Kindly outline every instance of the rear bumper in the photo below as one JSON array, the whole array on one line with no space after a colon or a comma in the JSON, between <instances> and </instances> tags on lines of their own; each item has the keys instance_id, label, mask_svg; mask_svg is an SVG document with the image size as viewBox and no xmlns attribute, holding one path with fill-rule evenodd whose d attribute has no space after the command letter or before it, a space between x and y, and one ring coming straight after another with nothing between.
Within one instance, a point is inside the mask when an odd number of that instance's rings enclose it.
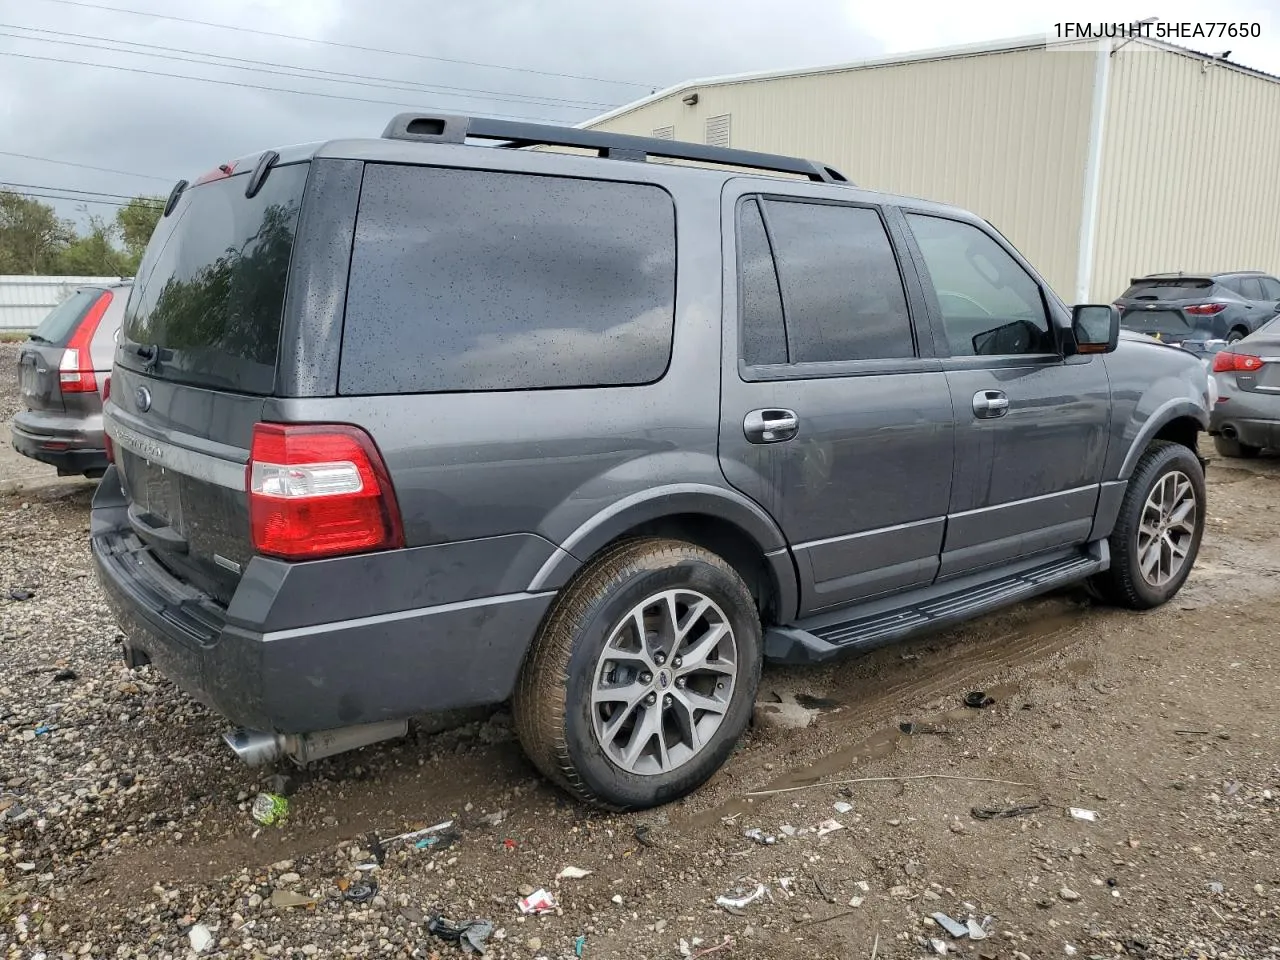
<instances>
[{"instance_id":1,"label":"rear bumper","mask_svg":"<svg viewBox=\"0 0 1280 960\"><path fill-rule=\"evenodd\" d=\"M1239 390L1227 376L1221 375L1217 377L1220 397L1211 414L1209 432L1214 435L1225 435L1249 446L1280 449L1280 394Z\"/></svg>"},{"instance_id":2,"label":"rear bumper","mask_svg":"<svg viewBox=\"0 0 1280 960\"><path fill-rule=\"evenodd\" d=\"M85 419L46 415L33 411L23 411L15 416L11 425L11 442L14 449L22 455L55 466L60 473L73 474L101 472L108 466L101 416Z\"/></svg>"},{"instance_id":3,"label":"rear bumper","mask_svg":"<svg viewBox=\"0 0 1280 960\"><path fill-rule=\"evenodd\" d=\"M527 649L554 594L514 593L282 629L266 626L285 617L295 622L300 612L278 609L300 596L298 577L320 564L280 564L255 558L247 567L230 606L225 608L172 576L129 528L125 506L109 473L94 501L90 540L99 580L125 636L126 656L131 662L148 661L185 691L238 726L282 733L303 733L415 716L423 713L502 702L509 697ZM323 561L325 569L316 587L333 577L333 561ZM250 619L236 613L248 609L263 613ZM353 569L353 592L361 578Z\"/></svg>"}]
</instances>

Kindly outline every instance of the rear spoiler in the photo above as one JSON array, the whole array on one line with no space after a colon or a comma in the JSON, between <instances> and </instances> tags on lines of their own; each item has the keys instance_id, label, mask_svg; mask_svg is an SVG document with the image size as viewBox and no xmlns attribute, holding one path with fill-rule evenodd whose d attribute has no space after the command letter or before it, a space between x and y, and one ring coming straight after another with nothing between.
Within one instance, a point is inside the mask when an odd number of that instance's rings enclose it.
<instances>
[{"instance_id":1,"label":"rear spoiler","mask_svg":"<svg viewBox=\"0 0 1280 960\"><path fill-rule=\"evenodd\" d=\"M1141 284L1154 284L1167 283L1171 284L1184 283L1201 283L1212 284L1216 281L1211 277L1206 276L1177 274L1178 275L1154 275L1130 279L1130 286Z\"/></svg>"}]
</instances>

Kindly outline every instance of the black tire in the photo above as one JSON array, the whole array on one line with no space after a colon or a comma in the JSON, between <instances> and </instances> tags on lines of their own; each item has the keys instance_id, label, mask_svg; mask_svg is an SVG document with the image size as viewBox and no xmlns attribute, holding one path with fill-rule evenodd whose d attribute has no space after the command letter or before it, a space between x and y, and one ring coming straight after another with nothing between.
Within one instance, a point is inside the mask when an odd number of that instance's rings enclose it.
<instances>
[{"instance_id":1,"label":"black tire","mask_svg":"<svg viewBox=\"0 0 1280 960\"><path fill-rule=\"evenodd\" d=\"M650 538L623 542L592 561L557 598L527 656L512 699L514 726L527 755L544 776L583 802L610 810L642 809L673 801L697 789L724 764L750 719L760 678L762 651L760 620L752 596L738 573L720 557L700 547L682 541ZM593 730L591 698L598 660L614 630L633 608L658 592L676 588L695 590L716 603L733 633L738 671L723 719L699 751L683 763L664 773L640 774L625 769L611 760Z\"/></svg>"},{"instance_id":2,"label":"black tire","mask_svg":"<svg viewBox=\"0 0 1280 960\"><path fill-rule=\"evenodd\" d=\"M1237 342L1243 339L1248 335L1248 331L1240 328L1235 328L1230 331L1226 337L1226 341L1228 344Z\"/></svg>"},{"instance_id":3,"label":"black tire","mask_svg":"<svg viewBox=\"0 0 1280 960\"><path fill-rule=\"evenodd\" d=\"M1219 435L1214 437L1214 445L1217 452L1224 457L1230 458L1253 459L1259 456L1262 448L1242 443L1237 439Z\"/></svg>"},{"instance_id":4,"label":"black tire","mask_svg":"<svg viewBox=\"0 0 1280 960\"><path fill-rule=\"evenodd\" d=\"M1185 446L1167 441L1153 441L1140 459L1129 481L1115 527L1109 539L1111 558L1110 569L1092 579L1091 584L1106 602L1136 610L1149 609L1162 605L1178 593L1194 565L1202 538L1205 519L1205 487L1203 469L1195 454ZM1190 480L1196 502L1196 515L1190 544L1180 570L1166 584L1155 586L1144 577L1139 565L1138 534L1144 508L1157 483L1174 471L1180 471Z\"/></svg>"}]
</instances>

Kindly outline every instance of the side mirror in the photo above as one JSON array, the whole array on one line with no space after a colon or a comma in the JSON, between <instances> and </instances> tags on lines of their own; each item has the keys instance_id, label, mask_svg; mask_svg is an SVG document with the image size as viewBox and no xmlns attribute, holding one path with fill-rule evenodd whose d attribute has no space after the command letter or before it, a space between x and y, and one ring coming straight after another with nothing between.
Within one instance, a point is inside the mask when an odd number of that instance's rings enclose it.
<instances>
[{"instance_id":1,"label":"side mirror","mask_svg":"<svg viewBox=\"0 0 1280 960\"><path fill-rule=\"evenodd\" d=\"M1075 305L1072 310L1072 329L1078 354L1100 354L1115 351L1118 345L1120 325L1120 312L1113 304L1104 305Z\"/></svg>"}]
</instances>

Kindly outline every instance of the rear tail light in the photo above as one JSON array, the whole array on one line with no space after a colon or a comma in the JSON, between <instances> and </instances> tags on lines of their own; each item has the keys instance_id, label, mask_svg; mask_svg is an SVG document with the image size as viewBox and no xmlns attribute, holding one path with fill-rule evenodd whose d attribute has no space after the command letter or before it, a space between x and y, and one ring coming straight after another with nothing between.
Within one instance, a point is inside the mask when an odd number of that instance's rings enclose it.
<instances>
[{"instance_id":1,"label":"rear tail light","mask_svg":"<svg viewBox=\"0 0 1280 960\"><path fill-rule=\"evenodd\" d=\"M104 444L106 456L108 463L114 463L114 451L113 442L108 434L104 430ZM104 377L102 396L104 409L109 399L111 391L111 376Z\"/></svg>"},{"instance_id":2,"label":"rear tail light","mask_svg":"<svg viewBox=\"0 0 1280 960\"><path fill-rule=\"evenodd\" d=\"M1213 372L1254 372L1259 370L1266 362L1257 356L1224 351L1220 351L1214 357L1212 368Z\"/></svg>"},{"instance_id":3,"label":"rear tail light","mask_svg":"<svg viewBox=\"0 0 1280 960\"><path fill-rule=\"evenodd\" d=\"M98 390L90 347L103 316L113 299L111 291L104 291L94 303L80 322L63 352L59 367L60 386L63 393L90 393Z\"/></svg>"},{"instance_id":4,"label":"rear tail light","mask_svg":"<svg viewBox=\"0 0 1280 960\"><path fill-rule=\"evenodd\" d=\"M334 424L282 424L260 423L255 426L246 477L253 544L260 554L296 560L311 559L401 547L404 542L398 505L386 466L370 436L354 426Z\"/></svg>"},{"instance_id":5,"label":"rear tail light","mask_svg":"<svg viewBox=\"0 0 1280 960\"><path fill-rule=\"evenodd\" d=\"M1205 303L1187 306L1183 308L1184 312L1197 316L1208 316L1215 315L1226 308L1226 304L1222 303Z\"/></svg>"}]
</instances>

